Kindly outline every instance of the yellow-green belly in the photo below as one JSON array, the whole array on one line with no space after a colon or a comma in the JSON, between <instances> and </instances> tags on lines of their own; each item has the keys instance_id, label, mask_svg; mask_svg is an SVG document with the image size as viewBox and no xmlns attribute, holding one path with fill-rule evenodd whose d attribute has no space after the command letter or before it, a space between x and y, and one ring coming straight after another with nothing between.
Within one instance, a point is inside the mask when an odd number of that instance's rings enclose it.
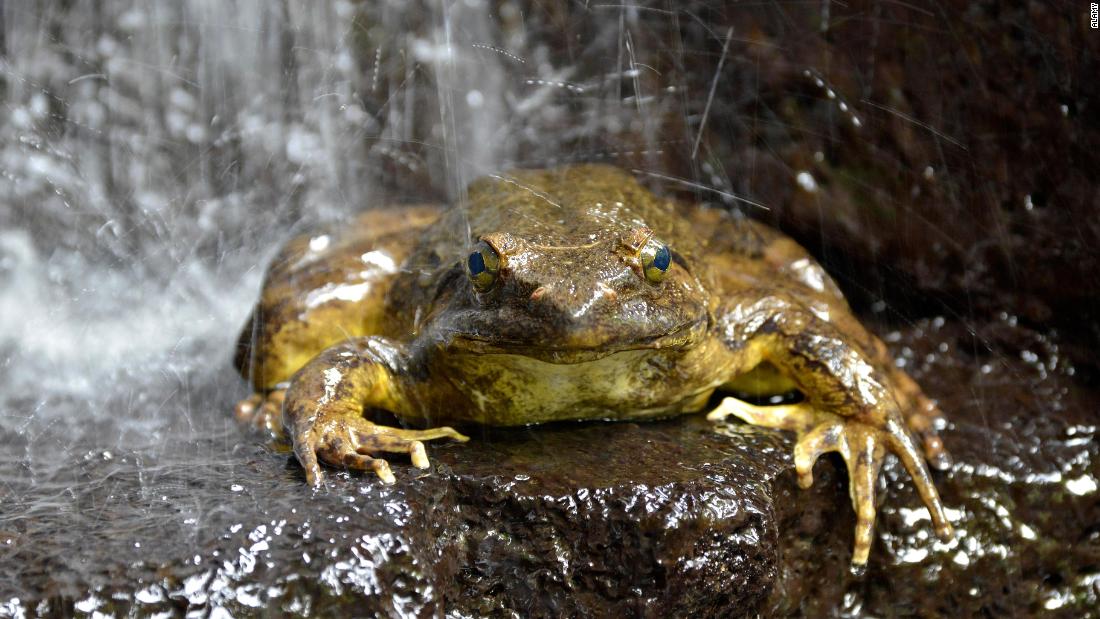
<instances>
[{"instance_id":1,"label":"yellow-green belly","mask_svg":"<svg viewBox=\"0 0 1100 619\"><path fill-rule=\"evenodd\" d=\"M619 352L597 360L570 364L555 364L519 355L505 354L447 355L447 364L431 374L462 378L450 380L459 395L456 401L435 402L430 413L432 423L476 423L497 426L516 426L566 420L593 419L641 419L695 412L702 409L716 384L705 383L697 388L686 390L668 375L668 366L675 367L676 360L647 350Z\"/></svg>"}]
</instances>

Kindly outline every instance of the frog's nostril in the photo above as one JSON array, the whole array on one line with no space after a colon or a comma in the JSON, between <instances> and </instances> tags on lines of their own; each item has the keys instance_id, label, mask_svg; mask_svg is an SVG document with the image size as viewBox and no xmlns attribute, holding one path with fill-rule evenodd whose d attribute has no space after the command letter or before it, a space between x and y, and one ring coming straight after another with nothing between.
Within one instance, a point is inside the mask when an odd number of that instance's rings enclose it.
<instances>
[{"instance_id":1,"label":"frog's nostril","mask_svg":"<svg viewBox=\"0 0 1100 619\"><path fill-rule=\"evenodd\" d=\"M529 297L531 301L537 301L543 297L548 291L548 286L540 286L531 293L530 297Z\"/></svg>"}]
</instances>

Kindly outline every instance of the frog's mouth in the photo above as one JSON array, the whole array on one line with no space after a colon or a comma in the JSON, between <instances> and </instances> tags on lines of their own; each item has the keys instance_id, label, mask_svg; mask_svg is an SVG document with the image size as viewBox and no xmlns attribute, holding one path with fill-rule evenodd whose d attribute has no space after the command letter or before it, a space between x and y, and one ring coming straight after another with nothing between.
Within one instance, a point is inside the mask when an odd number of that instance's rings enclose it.
<instances>
[{"instance_id":1,"label":"frog's mouth","mask_svg":"<svg viewBox=\"0 0 1100 619\"><path fill-rule=\"evenodd\" d=\"M450 339L448 346L461 353L479 355L502 354L523 356L550 363L561 364L571 364L595 361L618 353L637 350L683 350L693 347L700 339L706 327L706 321L697 321L685 325L671 332L652 337L618 341L576 342L556 342L549 338L539 341L479 337L473 334L454 334Z\"/></svg>"}]
</instances>

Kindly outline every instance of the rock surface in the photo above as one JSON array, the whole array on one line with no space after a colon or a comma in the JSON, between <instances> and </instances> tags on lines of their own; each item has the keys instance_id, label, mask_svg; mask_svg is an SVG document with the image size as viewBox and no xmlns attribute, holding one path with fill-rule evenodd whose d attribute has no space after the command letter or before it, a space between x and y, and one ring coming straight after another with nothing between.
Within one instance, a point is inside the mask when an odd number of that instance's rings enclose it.
<instances>
[{"instance_id":1,"label":"rock surface","mask_svg":"<svg viewBox=\"0 0 1100 619\"><path fill-rule=\"evenodd\" d=\"M906 615L967 617L981 615L1088 617L1100 602L1100 449L1094 411L1100 396L1077 383L1051 342L1006 321L972 333L956 324L927 321L890 335L897 353L952 416L945 439L956 463L937 480L959 534L953 543L935 542L924 510L899 465L887 465L881 485L880 517L868 572L860 578L847 571L853 522L841 461L827 457L817 464L813 489L797 490L790 460L790 437L734 423L715 429L698 416L646 424L592 423L476 433L470 443L432 446L433 470L427 473L397 465L398 483L388 488L369 476L333 472L326 490L310 491L293 459L227 423L231 378L211 377L206 399L168 398L165 411L195 405L212 431L200 441L114 453L72 449L80 457L38 457L66 435L52 430L4 437L5 455L20 447L32 455L18 474L5 473L0 530L0 564L13 567L0 574L0 615L205 614L221 607L236 616L268 613L406 616L815 616ZM56 409L77 416L82 404L57 402Z\"/></svg>"}]
</instances>

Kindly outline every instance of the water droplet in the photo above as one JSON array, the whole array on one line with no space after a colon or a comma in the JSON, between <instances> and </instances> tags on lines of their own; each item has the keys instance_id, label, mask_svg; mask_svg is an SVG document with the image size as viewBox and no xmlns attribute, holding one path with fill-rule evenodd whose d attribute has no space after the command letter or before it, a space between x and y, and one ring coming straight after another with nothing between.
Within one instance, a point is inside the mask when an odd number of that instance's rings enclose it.
<instances>
[{"instance_id":1,"label":"water droplet","mask_svg":"<svg viewBox=\"0 0 1100 619\"><path fill-rule=\"evenodd\" d=\"M817 188L817 183L813 176L807 171L800 171L796 176L796 181L801 188L805 191L812 193L816 192Z\"/></svg>"}]
</instances>

